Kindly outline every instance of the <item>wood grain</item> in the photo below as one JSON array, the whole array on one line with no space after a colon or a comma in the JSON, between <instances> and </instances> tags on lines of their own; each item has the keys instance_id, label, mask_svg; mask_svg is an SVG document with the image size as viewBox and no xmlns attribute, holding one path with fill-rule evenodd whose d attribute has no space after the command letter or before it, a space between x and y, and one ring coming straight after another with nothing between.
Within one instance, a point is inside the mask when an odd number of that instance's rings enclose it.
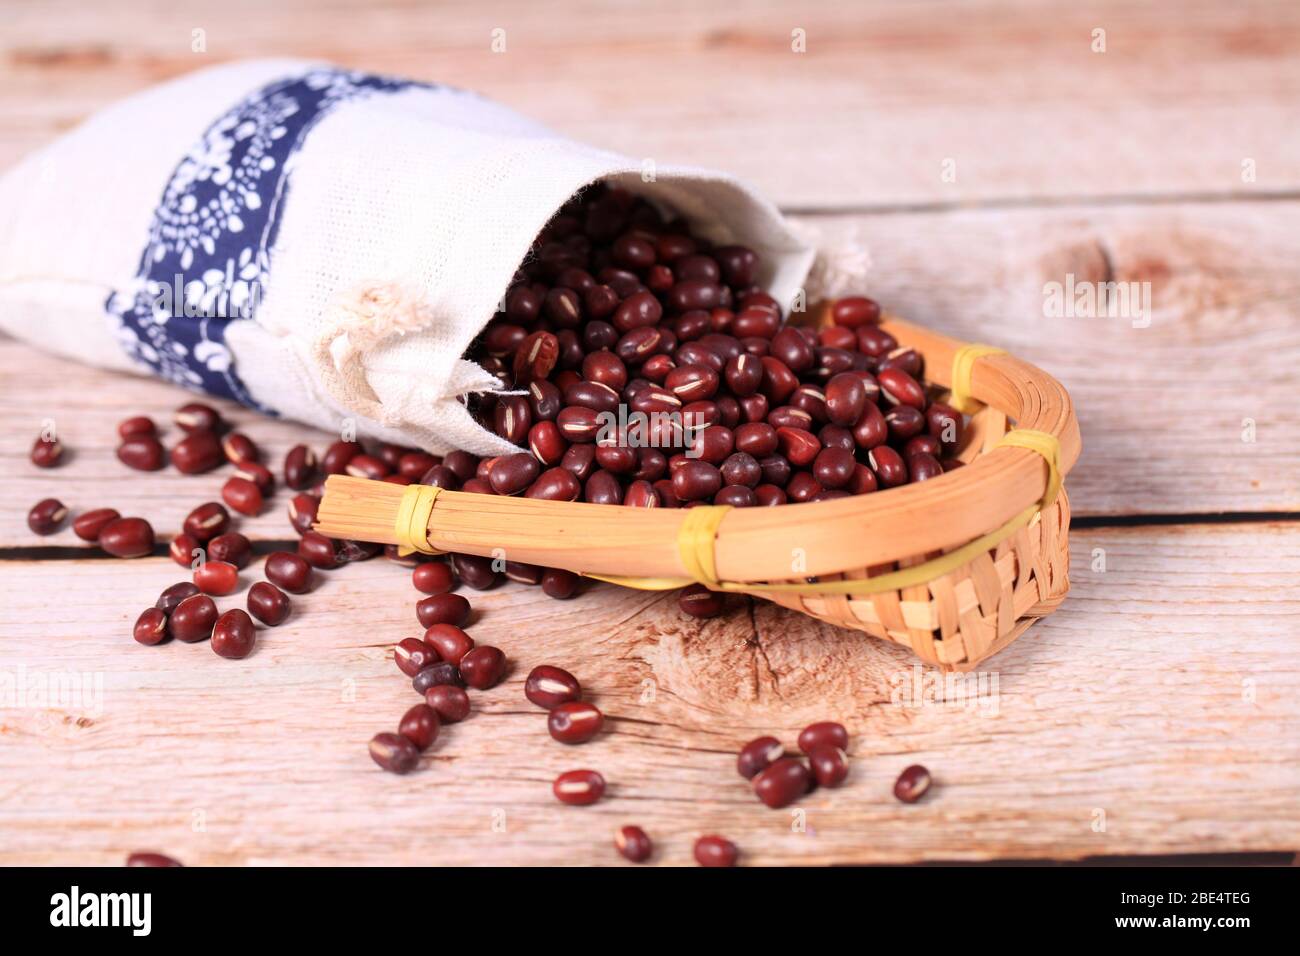
<instances>
[{"instance_id":1,"label":"wood grain","mask_svg":"<svg viewBox=\"0 0 1300 956\"><path fill-rule=\"evenodd\" d=\"M744 0L719 6L676 0L645 6L589 2L562 8L520 0L423 4L400 0L355 3L308 0L91 4L80 0L48 0L39 4L5 3L0 48L0 114L7 117L0 169L100 108L152 83L213 63L247 57L290 55L317 58L476 89L577 138L638 157L719 167L747 178L783 205L801 207L1022 200L1034 198L1276 193L1300 189L1300 132L1293 120L1300 89L1300 8L1283 0L1188 0L1175 4L1004 2L835 3ZM806 53L792 52L794 30L804 30ZM206 52L192 52L192 31L203 30ZM504 30L505 53L490 52L496 29ZM1094 30L1105 30L1106 52L1093 52ZM1242 181L1245 161L1253 161L1254 181ZM956 179L943 175L951 159Z\"/></svg>"},{"instance_id":2,"label":"wood grain","mask_svg":"<svg viewBox=\"0 0 1300 956\"><path fill-rule=\"evenodd\" d=\"M134 614L178 574L162 559L63 562L2 562L6 599L0 618L0 707L0 863L116 864L135 848L158 848L191 863L617 864L609 836L616 826L635 821L655 837L660 863L688 864L694 836L716 830L739 842L749 863L852 863L1297 849L1300 845L1300 526L1277 524L1089 531L1074 535L1074 591L1064 607L987 665L967 700L910 702L902 693L920 673L901 650L773 607L733 600L729 614L702 626L683 617L671 597L597 586L568 604L515 585L472 597L478 612L470 633L507 651L514 667L505 685L473 696L475 715L447 728L416 774L396 779L371 765L364 744L417 700L391 662L391 644L415 629L407 574L381 560L344 568L296 603L290 623L260 632L257 652L243 663L218 659L206 645L137 646L128 637ZM841 717L853 732L853 772L844 789L817 792L795 806L804 816L762 808L733 769L736 748L763 732L791 742L804 723ZM546 736L544 715L521 696L526 670L545 661L571 668L609 718L606 732L586 746L566 748ZM611 784L608 798L592 808L563 808L548 792L555 774L576 767L598 768ZM13 686L56 677L90 680L87 698L55 703L13 699ZM910 808L889 796L894 775L913 761L929 765L938 781L930 797Z\"/></svg>"}]
</instances>

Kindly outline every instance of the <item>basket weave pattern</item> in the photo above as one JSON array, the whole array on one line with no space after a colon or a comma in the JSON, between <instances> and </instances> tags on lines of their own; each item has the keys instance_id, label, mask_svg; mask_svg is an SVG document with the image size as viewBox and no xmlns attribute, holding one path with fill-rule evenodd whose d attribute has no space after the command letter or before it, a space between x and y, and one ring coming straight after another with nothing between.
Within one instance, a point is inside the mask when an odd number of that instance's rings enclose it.
<instances>
[{"instance_id":1,"label":"basket weave pattern","mask_svg":"<svg viewBox=\"0 0 1300 956\"><path fill-rule=\"evenodd\" d=\"M1068 589L1069 502L1060 483L1081 453L1079 430L1068 394L1055 379L1013 356L985 348L971 363L960 358L969 348L945 336L890 318L886 326L900 342L923 353L931 382L951 388L956 377L974 408L959 456L965 466L925 482L850 498L769 508L713 509L719 521L703 536L692 536L688 509L629 508L447 491L425 498L422 512L412 504L411 488L343 476L329 478L316 527L329 536L401 545L429 552L459 552L565 569L637 587L679 587L691 581L761 597L821 620L907 646L922 660L948 670L969 670L1007 645L1061 603ZM935 565L874 586L818 586L874 578L936 560ZM707 551L709 574L700 574L701 561L684 559L698 546ZM1053 455L1024 444L1034 437L1048 441Z\"/></svg>"}]
</instances>

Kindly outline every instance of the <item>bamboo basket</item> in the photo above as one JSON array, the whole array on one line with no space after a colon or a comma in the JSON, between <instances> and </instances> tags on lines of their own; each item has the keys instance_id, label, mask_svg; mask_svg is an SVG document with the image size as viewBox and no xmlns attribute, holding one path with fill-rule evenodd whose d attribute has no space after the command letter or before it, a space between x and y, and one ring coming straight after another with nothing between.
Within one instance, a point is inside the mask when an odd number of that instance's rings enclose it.
<instances>
[{"instance_id":1,"label":"bamboo basket","mask_svg":"<svg viewBox=\"0 0 1300 956\"><path fill-rule=\"evenodd\" d=\"M678 587L695 581L767 599L824 621L907 646L921 659L947 670L969 670L1012 642L1035 621L1056 609L1068 591L1068 500L1059 482L1079 458L1080 437L1070 398L1058 382L1034 366L997 350L971 346L888 316L881 326L925 357L927 381L953 390L952 401L972 413L958 456L966 465L923 483L829 501L764 508L637 509L446 491L427 502L413 537L398 533L399 512L407 521L414 487L335 475L327 479L316 528L326 535L387 544L418 544L420 549L473 554L566 569L639 587ZM1054 454L999 443L1015 425L1015 431L1046 433ZM825 306L811 314L827 320Z\"/></svg>"}]
</instances>

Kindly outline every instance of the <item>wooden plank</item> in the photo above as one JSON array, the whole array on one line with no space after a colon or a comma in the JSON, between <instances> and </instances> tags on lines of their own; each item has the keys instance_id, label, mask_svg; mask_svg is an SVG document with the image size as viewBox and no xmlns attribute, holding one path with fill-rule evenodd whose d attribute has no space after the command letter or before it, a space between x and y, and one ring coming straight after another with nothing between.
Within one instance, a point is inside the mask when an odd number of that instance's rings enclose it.
<instances>
[{"instance_id":1,"label":"wooden plank","mask_svg":"<svg viewBox=\"0 0 1300 956\"><path fill-rule=\"evenodd\" d=\"M548 864L619 862L609 842L613 827L636 822L653 834L661 863L687 864L694 836L716 830L736 840L750 863L852 863L1296 850L1300 843L1300 525L1285 523L1096 530L1074 534L1074 590L1066 604L941 702L912 693L912 660L900 650L777 608L736 600L729 615L702 625L681 616L672 597L600 586L565 604L518 585L471 596L478 611L473 636L506 649L514 666L504 686L473 695L475 715L445 731L416 774L396 779L371 765L364 744L417 700L391 662L392 642L413 632L412 591L404 572L381 560L342 569L296 603L290 623L260 633L257 652L243 663L220 660L204 645L137 646L128 637L134 614L178 574L164 561L0 562L7 597L0 609L0 864L117 864L133 849L158 848L193 864L297 863ZM790 811L764 809L733 770L736 748L763 732L791 742L804 723L842 718L852 730L854 769L845 788L811 794ZM586 746L566 748L547 738L543 713L522 700L522 681L529 668L544 661L570 667L609 717L607 731ZM610 782L610 797L591 808L563 808L548 793L554 775L577 766L600 769ZM889 795L896 772L915 761L933 769L937 787L921 804L904 807ZM56 680L87 695L39 700L33 688Z\"/></svg>"},{"instance_id":2,"label":"wooden plank","mask_svg":"<svg viewBox=\"0 0 1300 956\"><path fill-rule=\"evenodd\" d=\"M1040 197L1217 194L1293 191L1300 187L1300 132L1292 120L1300 81L1300 7L1282 0L1135 5L1118 0L1071 4L977 0L967 3L783 4L773 0L749 0L718 6L678 0L656 4L652 16L640 5L571 4L567 9L523 1L440 3L435 11L401 0L366 3L278 2L86 4L77 0L53 0L35 5L10 5L0 43L0 114L7 117L0 143L0 169L116 98L200 66L241 57L296 55L439 81L478 90L577 138L637 156L725 168L754 182L783 205L802 207L1021 199ZM192 30L204 30L205 53L192 52ZM492 53L493 30L504 30L505 52ZM1093 52L1094 30L1105 30L1105 52ZM806 53L791 49L796 30L804 31ZM1254 181L1242 181L1245 161L1253 162ZM943 175L950 159L957 176Z\"/></svg>"}]
</instances>

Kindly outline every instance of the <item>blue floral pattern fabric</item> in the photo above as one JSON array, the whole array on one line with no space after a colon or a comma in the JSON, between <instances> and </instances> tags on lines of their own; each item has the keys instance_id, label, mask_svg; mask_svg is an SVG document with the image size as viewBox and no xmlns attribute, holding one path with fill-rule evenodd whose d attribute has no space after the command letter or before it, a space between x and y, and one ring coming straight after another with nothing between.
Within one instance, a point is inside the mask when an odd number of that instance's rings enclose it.
<instances>
[{"instance_id":1,"label":"blue floral pattern fabric","mask_svg":"<svg viewBox=\"0 0 1300 956\"><path fill-rule=\"evenodd\" d=\"M270 257L290 183L291 161L314 125L338 104L366 95L396 92L423 84L332 68L320 68L264 86L214 122L173 172L155 212L134 284L110 295L105 306L120 323L120 337L129 354L167 380L194 390L235 400L269 414L275 413L256 402L240 380L225 337L229 322L251 320L269 281Z\"/></svg>"}]
</instances>

